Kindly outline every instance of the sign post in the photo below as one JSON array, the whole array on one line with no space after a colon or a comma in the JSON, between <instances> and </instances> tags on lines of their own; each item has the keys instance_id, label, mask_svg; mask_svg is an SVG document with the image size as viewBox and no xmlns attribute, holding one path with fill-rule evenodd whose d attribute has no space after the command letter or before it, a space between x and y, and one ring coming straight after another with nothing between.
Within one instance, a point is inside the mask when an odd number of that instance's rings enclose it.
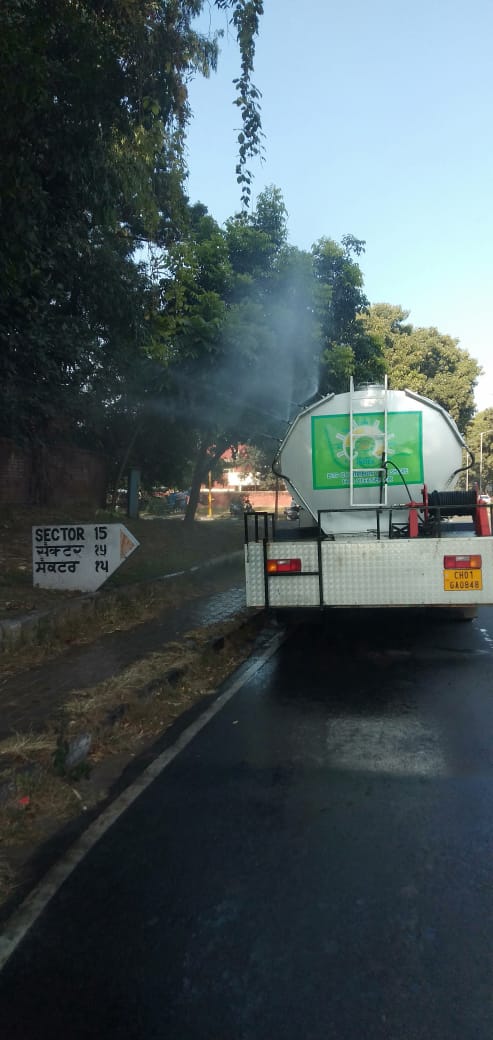
<instances>
[{"instance_id":1,"label":"sign post","mask_svg":"<svg viewBox=\"0 0 493 1040\"><path fill-rule=\"evenodd\" d=\"M138 546L139 542L123 524L62 524L49 526L32 526L33 565L33 585L49 589L84 591L96 591Z\"/></svg>"}]
</instances>

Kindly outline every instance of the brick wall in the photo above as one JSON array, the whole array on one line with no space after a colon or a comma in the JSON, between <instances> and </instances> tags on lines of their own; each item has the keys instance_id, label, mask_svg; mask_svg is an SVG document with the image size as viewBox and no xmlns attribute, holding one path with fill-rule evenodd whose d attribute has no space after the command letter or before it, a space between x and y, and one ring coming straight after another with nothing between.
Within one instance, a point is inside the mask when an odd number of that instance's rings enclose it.
<instances>
[{"instance_id":1,"label":"brick wall","mask_svg":"<svg viewBox=\"0 0 493 1040\"><path fill-rule=\"evenodd\" d=\"M0 502L8 504L28 504L30 495L31 471L30 461L26 454L6 438L0 438Z\"/></svg>"},{"instance_id":2,"label":"brick wall","mask_svg":"<svg viewBox=\"0 0 493 1040\"><path fill-rule=\"evenodd\" d=\"M101 507L105 504L107 477L106 463L103 458L87 451L66 446L61 448L49 457L50 505L62 505L80 502L87 502Z\"/></svg>"},{"instance_id":3,"label":"brick wall","mask_svg":"<svg viewBox=\"0 0 493 1040\"><path fill-rule=\"evenodd\" d=\"M59 446L48 453L44 460L46 495L46 505L59 506L80 503L85 503L101 506L105 503L107 476L105 460L93 453L69 446ZM31 505L33 481L32 463L29 455L6 438L0 438L0 504L11 505Z\"/></svg>"}]
</instances>

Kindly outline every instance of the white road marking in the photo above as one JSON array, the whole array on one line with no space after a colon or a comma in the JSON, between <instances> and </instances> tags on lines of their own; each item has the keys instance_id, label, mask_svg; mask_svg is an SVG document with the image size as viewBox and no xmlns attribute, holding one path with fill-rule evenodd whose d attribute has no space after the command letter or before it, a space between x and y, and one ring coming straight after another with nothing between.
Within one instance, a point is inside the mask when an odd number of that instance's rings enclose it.
<instances>
[{"instance_id":1,"label":"white road marking","mask_svg":"<svg viewBox=\"0 0 493 1040\"><path fill-rule=\"evenodd\" d=\"M209 722L275 653L287 636L281 631L271 639L268 645L241 674L232 680L221 695L179 736L175 743L155 759L132 784L115 799L87 829L65 854L62 859L52 867L40 883L27 897L8 922L0 938L0 972L22 940L63 884L88 853L109 829Z\"/></svg>"},{"instance_id":2,"label":"white road marking","mask_svg":"<svg viewBox=\"0 0 493 1040\"><path fill-rule=\"evenodd\" d=\"M493 647L493 639L489 634L486 629L482 628L478 629L484 640L488 645L488 646Z\"/></svg>"}]
</instances>

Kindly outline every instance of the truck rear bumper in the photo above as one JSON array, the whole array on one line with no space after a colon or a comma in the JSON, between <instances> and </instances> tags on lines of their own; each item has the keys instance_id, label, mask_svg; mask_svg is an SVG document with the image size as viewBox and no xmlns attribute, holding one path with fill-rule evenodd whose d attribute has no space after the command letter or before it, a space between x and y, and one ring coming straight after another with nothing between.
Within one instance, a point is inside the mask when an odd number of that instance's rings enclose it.
<instances>
[{"instance_id":1,"label":"truck rear bumper","mask_svg":"<svg viewBox=\"0 0 493 1040\"><path fill-rule=\"evenodd\" d=\"M398 539L394 541L341 542L326 540L309 542L291 541L249 542L245 547L246 587L247 606L281 608L337 607L399 607L428 606L466 608L493 603L493 537ZM448 586L452 583L445 578L445 558L455 557L480 557L480 567L473 570L459 564L456 569L457 577L452 592ZM268 561L300 560L300 572L268 573Z\"/></svg>"}]
</instances>

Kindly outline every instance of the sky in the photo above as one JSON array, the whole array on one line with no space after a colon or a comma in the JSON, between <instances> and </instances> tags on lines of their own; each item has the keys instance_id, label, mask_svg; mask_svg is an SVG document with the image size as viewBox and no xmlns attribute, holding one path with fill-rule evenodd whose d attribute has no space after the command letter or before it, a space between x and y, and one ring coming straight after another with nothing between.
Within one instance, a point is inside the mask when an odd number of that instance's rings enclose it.
<instances>
[{"instance_id":1,"label":"sky","mask_svg":"<svg viewBox=\"0 0 493 1040\"><path fill-rule=\"evenodd\" d=\"M493 7L491 0L413 0L412 4L389 0L345 0L265 0L256 47L254 82L262 93L263 161L249 164L254 174L253 198L269 184L281 188L288 214L289 241L296 247L307 248L324 235L339 241L347 232L366 242L366 252L359 260L369 301L402 305L414 326L433 326L456 339L485 369L475 394L478 410L493 406L493 361L490 294L493 281L493 69L492 65ZM240 121L232 81L241 68L233 29L211 3L196 25L202 31L224 28L218 71L208 79L196 78L188 88L193 117L188 133L189 195L192 202L201 200L220 224L241 208L235 169Z\"/></svg>"}]
</instances>

